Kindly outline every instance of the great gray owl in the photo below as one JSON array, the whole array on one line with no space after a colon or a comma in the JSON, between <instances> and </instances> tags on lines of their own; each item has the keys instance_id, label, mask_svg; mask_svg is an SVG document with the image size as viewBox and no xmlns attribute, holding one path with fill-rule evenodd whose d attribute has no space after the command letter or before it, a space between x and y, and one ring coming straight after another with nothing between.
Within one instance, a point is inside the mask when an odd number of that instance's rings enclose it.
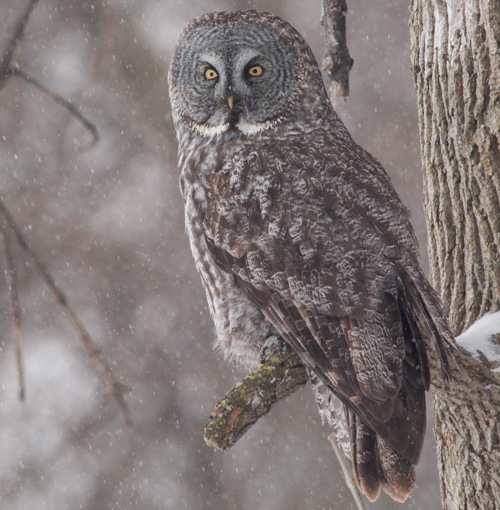
<instances>
[{"instance_id":1,"label":"great gray owl","mask_svg":"<svg viewBox=\"0 0 500 510\"><path fill-rule=\"evenodd\" d=\"M192 21L183 32L174 53L169 74L170 98L179 148L180 187L185 203L186 226L195 262L202 279L217 334L216 344L227 358L249 368L259 363L260 347L269 335L278 334L299 354L310 375L321 412L333 426L341 443L344 430L349 443L346 453L351 457L357 486L373 501L382 489L401 502L410 495L414 484L414 467L419 456L425 431L425 393L430 383L429 351L444 371L447 365L446 344L452 337L442 315L438 299L422 273L417 258L417 244L407 213L382 166L352 139L328 100L317 63L306 41L285 21L268 13L249 11L208 13Z\"/></svg>"}]
</instances>

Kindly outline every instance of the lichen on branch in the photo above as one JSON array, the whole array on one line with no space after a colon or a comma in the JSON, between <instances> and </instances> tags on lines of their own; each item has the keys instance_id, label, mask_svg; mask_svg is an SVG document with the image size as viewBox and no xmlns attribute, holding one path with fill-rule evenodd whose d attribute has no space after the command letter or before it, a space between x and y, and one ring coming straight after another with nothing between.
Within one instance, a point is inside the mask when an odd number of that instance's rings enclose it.
<instances>
[{"instance_id":1,"label":"lichen on branch","mask_svg":"<svg viewBox=\"0 0 500 510\"><path fill-rule=\"evenodd\" d=\"M213 409L208 423L205 428L205 442L210 446L223 451L228 451L256 421L267 414L273 405L291 394L306 383L308 379L306 371L298 355L279 337L273 336L267 339L262 348L262 363L257 369L237 383Z\"/></svg>"}]
</instances>

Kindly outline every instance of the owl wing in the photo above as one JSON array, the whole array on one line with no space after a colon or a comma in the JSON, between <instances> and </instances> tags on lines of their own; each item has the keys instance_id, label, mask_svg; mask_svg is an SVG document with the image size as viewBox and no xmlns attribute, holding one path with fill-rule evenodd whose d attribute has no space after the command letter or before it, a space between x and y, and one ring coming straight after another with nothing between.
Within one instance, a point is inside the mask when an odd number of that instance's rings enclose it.
<instances>
[{"instance_id":1,"label":"owl wing","mask_svg":"<svg viewBox=\"0 0 500 510\"><path fill-rule=\"evenodd\" d=\"M351 410L371 429L384 438L391 447L413 463L418 459L425 431L425 403L424 392L428 382L428 368L425 350L419 354L410 328L403 331L403 319L395 298L388 294L380 295L387 310L371 315L365 321L345 316L340 317L311 310L297 296L290 299L288 291L285 296L262 281L256 281L254 271L248 269L246 258L235 259L209 242L209 246L220 267L234 272L237 283L254 303L259 307L281 336L299 355L303 361L334 393Z\"/></svg>"},{"instance_id":2,"label":"owl wing","mask_svg":"<svg viewBox=\"0 0 500 510\"><path fill-rule=\"evenodd\" d=\"M282 173L259 172L259 161L252 167L227 168L212 177L208 194L211 198L204 224L207 244L215 261L222 270L233 273L236 282L246 294L263 312L279 333L300 356L306 366L316 374L354 414L368 427L411 464L415 463L420 452L425 430L425 391L429 386L429 366L424 338L441 345L441 336L430 312L425 294L429 292L418 279L423 277L410 257L397 257L402 247L414 252L413 234L404 209L383 172L381 178L363 181L363 173L355 185L341 181L359 174L335 173L315 184L318 171L298 161L287 161L298 171L292 176ZM368 207L360 194L372 194L372 202L380 201L380 207ZM372 436L365 434L358 441L374 440ZM335 190L344 188L352 191L341 195ZM411 276L404 266L404 262L411 265Z\"/></svg>"}]
</instances>

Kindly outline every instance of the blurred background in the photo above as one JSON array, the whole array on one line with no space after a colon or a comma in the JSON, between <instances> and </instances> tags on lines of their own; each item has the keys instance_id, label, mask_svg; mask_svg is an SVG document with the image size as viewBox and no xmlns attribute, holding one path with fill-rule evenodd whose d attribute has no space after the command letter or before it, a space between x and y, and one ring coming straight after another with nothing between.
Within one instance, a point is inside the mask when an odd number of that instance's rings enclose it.
<instances>
[{"instance_id":1,"label":"blurred background","mask_svg":"<svg viewBox=\"0 0 500 510\"><path fill-rule=\"evenodd\" d=\"M132 390L125 396L134 425L128 428L69 322L20 246L12 245L19 279L27 401L19 402L9 300L3 265L0 274L0 508L9 510L44 509L253 509L349 509L354 507L308 386L278 405L227 454L214 451L203 443L203 429L212 407L243 374L232 370L212 351L213 328L183 228L183 209L178 188L175 140L168 97L167 74L170 56L180 32L191 18L212 10L259 8L282 16L302 33L321 62L323 53L319 0L312 2L284 1L40 0L27 26L23 43L16 49L15 64L51 89L74 103L99 128L100 141L88 149L91 136L73 116L35 88L13 76L0 91L0 195L35 252L44 263L95 340L120 382ZM350 99L337 107L354 138L384 164L404 202L409 206L424 256L425 234L421 204L421 181L416 102L409 61L408 8L406 2L358 0L348 2L348 45L354 61ZM439 509L439 487L430 421L425 449L418 467L416 495L402 507L383 495L370 509ZM11 26L25 9L25 0L0 0L0 49L4 53Z\"/></svg>"}]
</instances>

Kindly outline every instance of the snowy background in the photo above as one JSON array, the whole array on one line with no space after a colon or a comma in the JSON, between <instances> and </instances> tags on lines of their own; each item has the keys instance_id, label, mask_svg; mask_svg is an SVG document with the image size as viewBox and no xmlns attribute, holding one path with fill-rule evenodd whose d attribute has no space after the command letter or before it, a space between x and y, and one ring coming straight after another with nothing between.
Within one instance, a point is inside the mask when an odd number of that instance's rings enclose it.
<instances>
[{"instance_id":1,"label":"snowy background","mask_svg":"<svg viewBox=\"0 0 500 510\"><path fill-rule=\"evenodd\" d=\"M353 509L353 504L321 423L308 387L278 405L227 454L215 452L203 443L203 428L213 405L242 374L230 370L211 349L213 334L204 297L183 230L183 212L177 181L175 142L167 91L167 70L172 49L180 32L190 19L207 11L255 7L282 15L304 35L321 61L323 46L319 24L320 2L265 1L75 0L40 0L14 59L20 68L74 103L98 127L101 141L86 151L91 136L73 116L31 86L13 77L0 92L0 193L32 247L42 259L97 342L120 381L133 390L126 397L135 426L127 429L113 399L107 394L78 337L22 251L15 249L23 317L23 337L27 398L23 404L17 400L17 379L6 283L1 268L0 317L0 509L15 510L185 509ZM349 3L348 44L355 62L351 75L351 97L338 109L355 139L383 162L404 202L411 208L413 221L425 253L425 234L421 204L421 180L415 93L410 71L407 3L358 0ZM370 509L438 509L439 491L431 423L417 475L415 496L401 507L383 496ZM25 8L22 0L0 0L0 41L5 48L7 29Z\"/></svg>"}]
</instances>

